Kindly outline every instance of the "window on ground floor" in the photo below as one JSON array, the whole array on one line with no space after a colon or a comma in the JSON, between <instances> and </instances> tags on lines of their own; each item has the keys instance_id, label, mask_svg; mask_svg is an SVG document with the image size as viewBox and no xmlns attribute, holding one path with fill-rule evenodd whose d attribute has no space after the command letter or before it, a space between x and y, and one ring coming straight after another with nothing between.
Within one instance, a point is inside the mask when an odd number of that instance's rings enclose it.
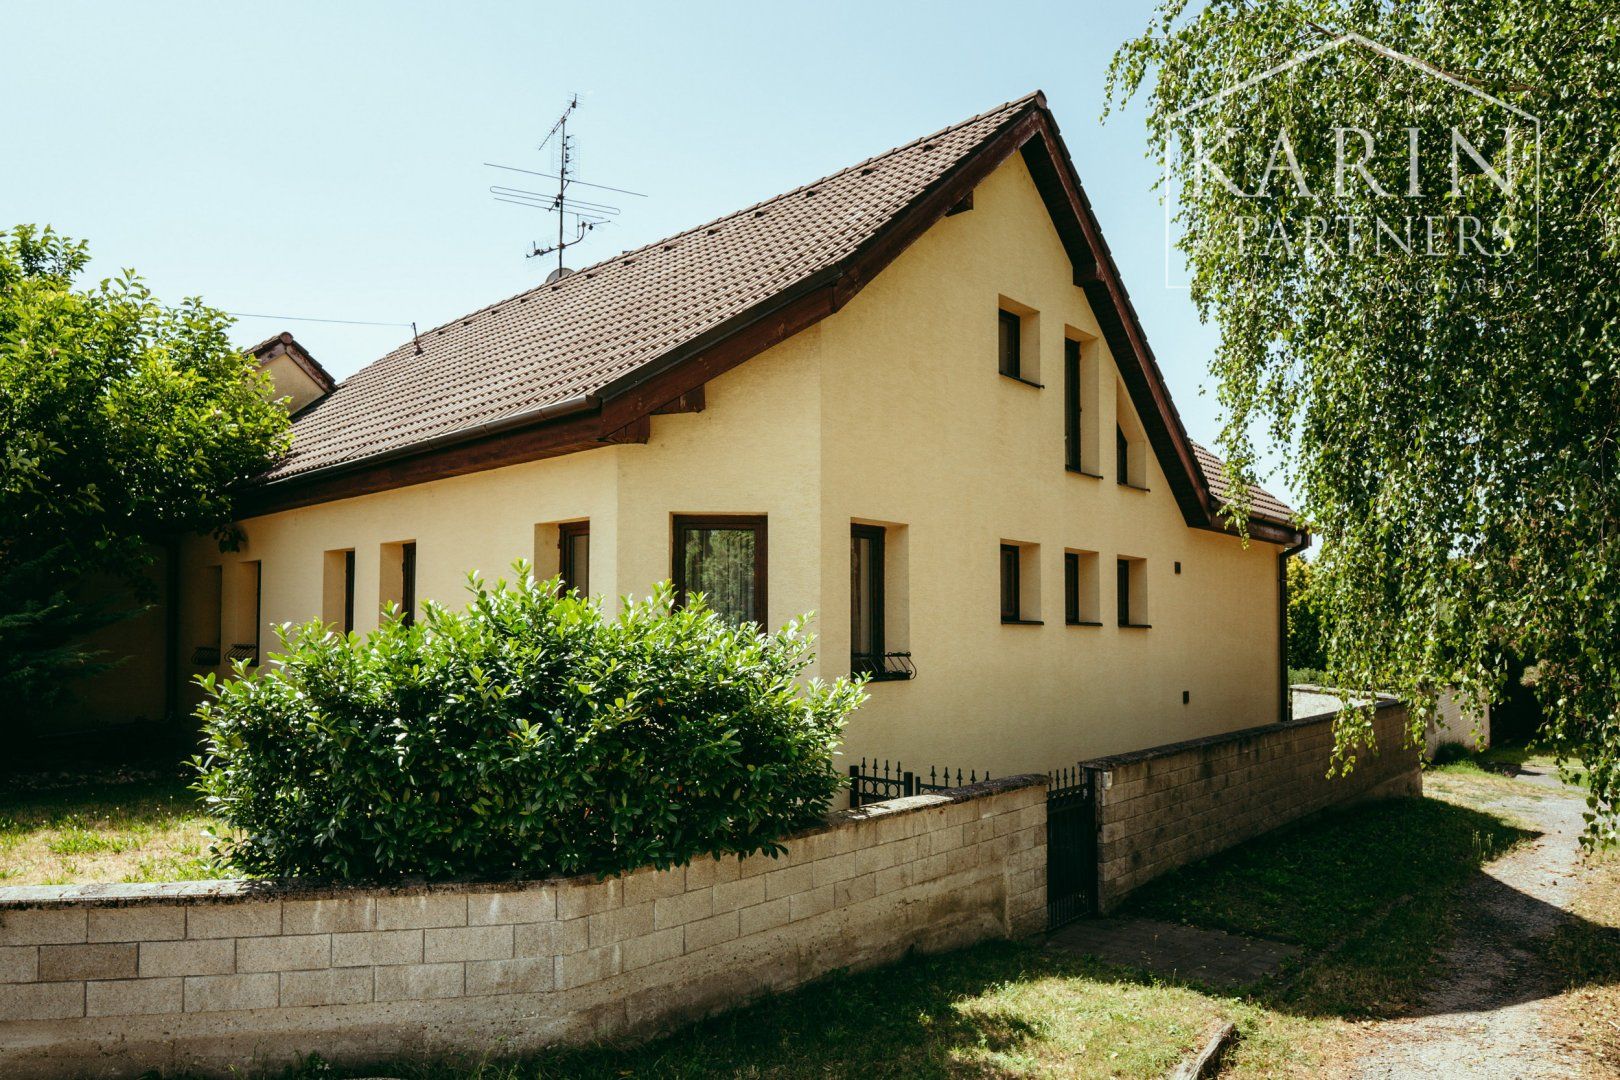
<instances>
[{"instance_id":1,"label":"window on ground floor","mask_svg":"<svg viewBox=\"0 0 1620 1080\"><path fill-rule=\"evenodd\" d=\"M415 624L417 610L417 545L413 540L380 545L380 559L379 590L381 606L385 610L391 607L397 608L401 621L408 626Z\"/></svg>"},{"instance_id":2,"label":"window on ground floor","mask_svg":"<svg viewBox=\"0 0 1620 1080\"><path fill-rule=\"evenodd\" d=\"M1039 600L1040 592L1038 545L1003 540L1000 545L1000 606L1001 622L1011 624L1034 624L1040 622Z\"/></svg>"},{"instance_id":3,"label":"window on ground floor","mask_svg":"<svg viewBox=\"0 0 1620 1080\"><path fill-rule=\"evenodd\" d=\"M767 518L763 515L679 515L675 516L671 575L679 603L692 594L702 594L711 608L730 622L767 625Z\"/></svg>"},{"instance_id":4,"label":"window on ground floor","mask_svg":"<svg viewBox=\"0 0 1620 1080\"><path fill-rule=\"evenodd\" d=\"M580 597L590 597L590 528L589 521L564 522L558 526L558 572L564 590L576 592Z\"/></svg>"},{"instance_id":5,"label":"window on ground floor","mask_svg":"<svg viewBox=\"0 0 1620 1080\"><path fill-rule=\"evenodd\" d=\"M228 662L245 659L251 667L260 663L262 608L262 569L260 561L244 561L227 565L222 571L223 603L222 633L227 647L224 658Z\"/></svg>"},{"instance_id":6,"label":"window on ground floor","mask_svg":"<svg viewBox=\"0 0 1620 1080\"><path fill-rule=\"evenodd\" d=\"M322 619L327 625L347 634L354 631L355 563L355 549L340 549L326 552L324 558Z\"/></svg>"}]
</instances>

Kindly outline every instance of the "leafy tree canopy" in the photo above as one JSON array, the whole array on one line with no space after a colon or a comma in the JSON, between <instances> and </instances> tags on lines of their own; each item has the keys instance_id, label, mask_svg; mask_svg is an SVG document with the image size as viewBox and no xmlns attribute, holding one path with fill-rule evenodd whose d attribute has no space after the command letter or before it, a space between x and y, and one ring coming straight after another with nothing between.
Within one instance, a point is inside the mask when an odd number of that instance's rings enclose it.
<instances>
[{"instance_id":1,"label":"leafy tree canopy","mask_svg":"<svg viewBox=\"0 0 1620 1080\"><path fill-rule=\"evenodd\" d=\"M74 285L88 261L87 246L50 231L21 226L0 235L0 688L9 716L22 717L55 699L67 677L92 667L78 640L87 631L117 616L103 599L110 586L127 586L139 599L154 542L179 531L207 531L231 520L231 489L262 471L284 448L289 419L254 360L229 344L229 317L191 298L175 308L162 305L131 270L84 289Z\"/></svg>"},{"instance_id":2,"label":"leafy tree canopy","mask_svg":"<svg viewBox=\"0 0 1620 1080\"><path fill-rule=\"evenodd\" d=\"M1342 685L1387 687L1412 700L1414 733L1427 721L1437 687L1457 686L1479 703L1499 688L1510 649L1537 661L1548 748L1591 769L1590 841L1613 839L1620 788L1620 481L1620 349L1620 97L1620 10L1607 0L1278 0L1271 2L1164 0L1144 34L1121 48L1110 70L1110 106L1145 91L1152 152L1165 158L1174 215L1196 305L1222 332L1213 367L1225 416L1222 445L1236 473L1254 481L1257 437L1290 447L1304 519L1326 543L1314 569L1330 674ZM1347 715L1338 729L1341 763L1371 736L1366 716Z\"/></svg>"}]
</instances>

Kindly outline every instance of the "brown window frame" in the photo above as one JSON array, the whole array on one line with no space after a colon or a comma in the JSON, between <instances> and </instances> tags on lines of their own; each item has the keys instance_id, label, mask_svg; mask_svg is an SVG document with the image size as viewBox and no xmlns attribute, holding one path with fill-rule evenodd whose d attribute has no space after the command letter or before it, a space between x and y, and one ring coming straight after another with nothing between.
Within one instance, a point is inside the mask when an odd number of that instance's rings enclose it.
<instances>
[{"instance_id":1,"label":"brown window frame","mask_svg":"<svg viewBox=\"0 0 1620 1080\"><path fill-rule=\"evenodd\" d=\"M1081 381L1081 342L1065 337L1064 379L1065 465L1068 470L1075 472L1084 472L1081 433L1082 416Z\"/></svg>"},{"instance_id":2,"label":"brown window frame","mask_svg":"<svg viewBox=\"0 0 1620 1080\"><path fill-rule=\"evenodd\" d=\"M586 520L558 524L558 575L562 583L563 591L578 590L582 597L588 596L590 568L590 552L589 548L590 522ZM571 539L584 536L586 544L585 589L579 590L577 568L574 564L574 553Z\"/></svg>"},{"instance_id":3,"label":"brown window frame","mask_svg":"<svg viewBox=\"0 0 1620 1080\"><path fill-rule=\"evenodd\" d=\"M417 564L417 545L415 541L401 543L401 620L406 627L414 626L416 621L417 584L416 578Z\"/></svg>"},{"instance_id":4,"label":"brown window frame","mask_svg":"<svg viewBox=\"0 0 1620 1080\"><path fill-rule=\"evenodd\" d=\"M1001 544L999 559L1001 622L1006 623L1023 623L1021 597L1021 571L1022 549L1016 544ZM1012 600L1009 609L1009 596Z\"/></svg>"},{"instance_id":5,"label":"brown window frame","mask_svg":"<svg viewBox=\"0 0 1620 1080\"><path fill-rule=\"evenodd\" d=\"M885 528L880 526L851 523L852 584L851 602L851 671L856 674L867 674L877 677L884 673L883 658L885 652L884 629ZM866 616L866 629L871 645L870 651L864 654L854 651L858 633L853 573L856 544L863 539L871 543L871 558L867 567L871 600Z\"/></svg>"},{"instance_id":6,"label":"brown window frame","mask_svg":"<svg viewBox=\"0 0 1620 1080\"><path fill-rule=\"evenodd\" d=\"M346 635L354 631L355 595L356 554L355 549L349 549L344 552L344 592L343 631Z\"/></svg>"},{"instance_id":7,"label":"brown window frame","mask_svg":"<svg viewBox=\"0 0 1620 1080\"><path fill-rule=\"evenodd\" d=\"M1129 454L1130 444L1121 426L1116 425L1116 483L1120 485L1131 486L1129 475Z\"/></svg>"},{"instance_id":8,"label":"brown window frame","mask_svg":"<svg viewBox=\"0 0 1620 1080\"><path fill-rule=\"evenodd\" d=\"M1080 555L1074 552L1064 552L1064 580L1065 620L1068 625L1080 625Z\"/></svg>"},{"instance_id":9,"label":"brown window frame","mask_svg":"<svg viewBox=\"0 0 1620 1080\"><path fill-rule=\"evenodd\" d=\"M687 532L711 529L751 529L755 534L754 589L756 616L752 621L762 627L768 626L768 514L678 514L673 517L671 559L671 580L675 589L676 608L684 606L688 591L683 558Z\"/></svg>"},{"instance_id":10,"label":"brown window frame","mask_svg":"<svg viewBox=\"0 0 1620 1080\"><path fill-rule=\"evenodd\" d=\"M1022 317L1016 313L1003 309L998 309L998 370L1001 375L1023 381L1022 360Z\"/></svg>"},{"instance_id":11,"label":"brown window frame","mask_svg":"<svg viewBox=\"0 0 1620 1080\"><path fill-rule=\"evenodd\" d=\"M1116 559L1117 618L1119 627L1130 627L1135 625L1131 620L1130 569L1130 559Z\"/></svg>"}]
</instances>

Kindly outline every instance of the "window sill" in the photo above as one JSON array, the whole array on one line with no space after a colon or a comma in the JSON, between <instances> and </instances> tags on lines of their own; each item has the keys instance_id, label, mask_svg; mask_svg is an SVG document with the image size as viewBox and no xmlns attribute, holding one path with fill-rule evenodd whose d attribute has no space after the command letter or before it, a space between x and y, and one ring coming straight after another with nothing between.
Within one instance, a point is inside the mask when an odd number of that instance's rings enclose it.
<instances>
[{"instance_id":1,"label":"window sill","mask_svg":"<svg viewBox=\"0 0 1620 1080\"><path fill-rule=\"evenodd\" d=\"M1002 617L1001 621L1003 625L1015 625L1038 626L1044 625L1044 620L1016 619L1011 619L1006 617Z\"/></svg>"},{"instance_id":2,"label":"window sill","mask_svg":"<svg viewBox=\"0 0 1620 1080\"><path fill-rule=\"evenodd\" d=\"M1072 466L1065 465L1065 468L1069 473L1090 478L1099 480L1103 479L1103 475Z\"/></svg>"},{"instance_id":3,"label":"window sill","mask_svg":"<svg viewBox=\"0 0 1620 1080\"><path fill-rule=\"evenodd\" d=\"M1021 384L1037 389L1044 389L1044 384L1021 377L1023 376L1009 374L1005 372L1000 372L1002 377Z\"/></svg>"},{"instance_id":4,"label":"window sill","mask_svg":"<svg viewBox=\"0 0 1620 1080\"><path fill-rule=\"evenodd\" d=\"M1125 623L1123 622L1118 624L1121 629L1151 629L1153 624L1145 624Z\"/></svg>"},{"instance_id":5,"label":"window sill","mask_svg":"<svg viewBox=\"0 0 1620 1080\"><path fill-rule=\"evenodd\" d=\"M1116 481L1117 486L1128 489L1145 493L1151 491L1148 487L1137 485L1124 481Z\"/></svg>"},{"instance_id":6,"label":"window sill","mask_svg":"<svg viewBox=\"0 0 1620 1080\"><path fill-rule=\"evenodd\" d=\"M1078 627L1100 627L1104 625L1101 621L1074 620L1066 620L1066 625Z\"/></svg>"},{"instance_id":7,"label":"window sill","mask_svg":"<svg viewBox=\"0 0 1620 1080\"><path fill-rule=\"evenodd\" d=\"M864 674L869 683L891 682L912 681L916 674L902 671L889 671L880 673L864 672L851 672L852 677L858 677Z\"/></svg>"}]
</instances>

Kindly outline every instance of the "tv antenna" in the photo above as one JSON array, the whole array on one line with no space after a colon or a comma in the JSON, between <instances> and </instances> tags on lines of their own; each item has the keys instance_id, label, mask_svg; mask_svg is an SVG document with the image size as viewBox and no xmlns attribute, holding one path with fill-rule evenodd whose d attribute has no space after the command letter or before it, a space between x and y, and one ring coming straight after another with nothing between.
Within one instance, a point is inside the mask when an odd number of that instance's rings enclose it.
<instances>
[{"instance_id":1,"label":"tv antenna","mask_svg":"<svg viewBox=\"0 0 1620 1080\"><path fill-rule=\"evenodd\" d=\"M645 198L642 193L578 180L572 174L575 143L567 128L569 118L578 106L578 95L574 94L565 108L537 149L543 151L549 146L555 147L556 173L548 173L485 161L485 166L556 181L555 193L546 193L494 184L488 189L495 200L555 213L557 217L557 234L555 243L543 247L538 240L532 243L527 258L543 257L555 253L558 267L547 277L548 283L570 273L563 263L565 250L581 242L589 232L620 214L620 208L609 204L577 198L568 193L575 186ZM574 230L571 238L567 235L570 223Z\"/></svg>"}]
</instances>

